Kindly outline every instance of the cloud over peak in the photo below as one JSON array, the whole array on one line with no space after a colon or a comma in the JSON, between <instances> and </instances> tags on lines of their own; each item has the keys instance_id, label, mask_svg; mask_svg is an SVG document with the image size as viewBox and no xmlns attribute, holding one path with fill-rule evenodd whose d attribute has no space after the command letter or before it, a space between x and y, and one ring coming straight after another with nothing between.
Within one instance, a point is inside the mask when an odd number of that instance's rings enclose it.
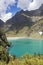
<instances>
[{"instance_id":1,"label":"cloud over peak","mask_svg":"<svg viewBox=\"0 0 43 65\"><path fill-rule=\"evenodd\" d=\"M27 10L29 6L30 2L29 0L18 0L18 2L17 7L23 9L23 10Z\"/></svg>"},{"instance_id":2,"label":"cloud over peak","mask_svg":"<svg viewBox=\"0 0 43 65\"><path fill-rule=\"evenodd\" d=\"M4 14L1 18L5 23L8 19L12 18L12 13L10 12L6 14Z\"/></svg>"},{"instance_id":3,"label":"cloud over peak","mask_svg":"<svg viewBox=\"0 0 43 65\"><path fill-rule=\"evenodd\" d=\"M32 10L38 9L43 3L43 0L18 0L18 5L16 6L24 10L29 10L27 11Z\"/></svg>"},{"instance_id":4,"label":"cloud over peak","mask_svg":"<svg viewBox=\"0 0 43 65\"><path fill-rule=\"evenodd\" d=\"M43 4L43 0L33 0L33 2L29 4L28 10L33 10L37 9Z\"/></svg>"},{"instance_id":5,"label":"cloud over peak","mask_svg":"<svg viewBox=\"0 0 43 65\"><path fill-rule=\"evenodd\" d=\"M3 15L6 15L7 8L8 10L10 7L10 6L14 5L16 1L14 0L0 0L0 17L2 20Z\"/></svg>"},{"instance_id":6,"label":"cloud over peak","mask_svg":"<svg viewBox=\"0 0 43 65\"><path fill-rule=\"evenodd\" d=\"M17 2L17 6L16 4L17 8L19 8L25 11L25 10L29 10L28 11L37 9L43 4L43 0L0 0L0 20L1 18L4 22L13 16L12 13L13 12L10 12L6 13L7 9L9 10L10 8L10 6L15 6L16 1Z\"/></svg>"},{"instance_id":7,"label":"cloud over peak","mask_svg":"<svg viewBox=\"0 0 43 65\"><path fill-rule=\"evenodd\" d=\"M0 14L4 12L5 13L7 9L8 8L9 8L11 4L12 6L15 2L15 0L0 0Z\"/></svg>"}]
</instances>

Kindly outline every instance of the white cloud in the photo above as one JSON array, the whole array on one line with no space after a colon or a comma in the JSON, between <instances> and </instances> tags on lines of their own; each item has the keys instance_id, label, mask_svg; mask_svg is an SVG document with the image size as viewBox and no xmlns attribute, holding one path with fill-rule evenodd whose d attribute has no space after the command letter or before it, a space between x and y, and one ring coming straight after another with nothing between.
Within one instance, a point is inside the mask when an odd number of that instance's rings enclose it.
<instances>
[{"instance_id":1,"label":"white cloud","mask_svg":"<svg viewBox=\"0 0 43 65\"><path fill-rule=\"evenodd\" d=\"M25 10L29 9L28 8L28 6L30 2L29 0L18 0L18 5L16 6L22 9Z\"/></svg>"},{"instance_id":2,"label":"white cloud","mask_svg":"<svg viewBox=\"0 0 43 65\"><path fill-rule=\"evenodd\" d=\"M12 17L12 13L8 12L10 13L5 14L0 18L5 22Z\"/></svg>"},{"instance_id":3,"label":"white cloud","mask_svg":"<svg viewBox=\"0 0 43 65\"><path fill-rule=\"evenodd\" d=\"M24 10L33 10L37 9L43 4L43 0L33 0L33 2L30 2L30 0L18 0L18 5L16 6Z\"/></svg>"},{"instance_id":4,"label":"white cloud","mask_svg":"<svg viewBox=\"0 0 43 65\"><path fill-rule=\"evenodd\" d=\"M7 8L10 8L10 6L14 5L16 1L14 0L0 0L0 17L1 19L4 14L6 15Z\"/></svg>"},{"instance_id":5,"label":"white cloud","mask_svg":"<svg viewBox=\"0 0 43 65\"><path fill-rule=\"evenodd\" d=\"M43 4L43 0L34 0L33 2L29 4L28 10L33 10L37 9Z\"/></svg>"}]
</instances>

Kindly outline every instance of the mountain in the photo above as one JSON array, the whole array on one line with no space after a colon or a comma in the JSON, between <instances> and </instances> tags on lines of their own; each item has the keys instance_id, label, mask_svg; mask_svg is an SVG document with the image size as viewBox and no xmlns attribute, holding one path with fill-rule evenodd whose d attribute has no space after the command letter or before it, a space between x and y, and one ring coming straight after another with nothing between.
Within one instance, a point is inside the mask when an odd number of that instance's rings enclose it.
<instances>
[{"instance_id":1,"label":"mountain","mask_svg":"<svg viewBox=\"0 0 43 65\"><path fill-rule=\"evenodd\" d=\"M34 10L30 11L23 11L23 10L19 13L23 13L29 16L43 16L43 4L42 4L39 9Z\"/></svg>"},{"instance_id":2,"label":"mountain","mask_svg":"<svg viewBox=\"0 0 43 65\"><path fill-rule=\"evenodd\" d=\"M0 27L3 27L4 26L4 22L0 19Z\"/></svg>"},{"instance_id":3,"label":"mountain","mask_svg":"<svg viewBox=\"0 0 43 65\"><path fill-rule=\"evenodd\" d=\"M6 22L6 26L8 24L10 27L10 29L14 29L19 30L23 28L25 26L29 26L30 27L35 23L31 20L30 16L29 18L23 15L21 14L23 13L18 13L14 16L12 17L14 18L12 18Z\"/></svg>"},{"instance_id":4,"label":"mountain","mask_svg":"<svg viewBox=\"0 0 43 65\"><path fill-rule=\"evenodd\" d=\"M39 32L40 31L43 30L43 26L41 27L41 25L43 25L43 3L40 8L36 10L33 10L33 11L23 11L22 9L21 11L16 13L15 16L12 17L12 18L6 21L6 23L5 23L5 30L7 33L8 36L29 36L30 34L29 34L31 32L31 33L35 31ZM42 24L40 23L42 21ZM39 21L40 21L40 22ZM38 24L37 23L38 23ZM35 34L35 33L34 34ZM12 35L11 35L12 34Z\"/></svg>"}]
</instances>

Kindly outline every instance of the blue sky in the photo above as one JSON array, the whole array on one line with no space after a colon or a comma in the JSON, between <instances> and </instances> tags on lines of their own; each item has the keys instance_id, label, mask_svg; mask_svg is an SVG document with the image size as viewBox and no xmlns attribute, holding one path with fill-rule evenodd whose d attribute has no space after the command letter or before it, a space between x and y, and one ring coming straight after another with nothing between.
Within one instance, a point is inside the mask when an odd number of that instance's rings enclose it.
<instances>
[{"instance_id":1,"label":"blue sky","mask_svg":"<svg viewBox=\"0 0 43 65\"><path fill-rule=\"evenodd\" d=\"M12 7L11 5L9 10L9 7L6 12L6 13L11 12L12 12L13 17L17 12L21 10L21 8L17 8L17 4L18 0L16 0L16 2Z\"/></svg>"},{"instance_id":2,"label":"blue sky","mask_svg":"<svg viewBox=\"0 0 43 65\"><path fill-rule=\"evenodd\" d=\"M28 11L37 9L43 4L43 0L0 0L0 19L1 19L5 22L16 14L16 12L21 11L19 10L24 10L24 11L28 10Z\"/></svg>"},{"instance_id":3,"label":"blue sky","mask_svg":"<svg viewBox=\"0 0 43 65\"><path fill-rule=\"evenodd\" d=\"M10 9L7 9L6 13L11 12L12 12L13 17L16 13L17 12L21 10L19 7L18 9L16 5L14 6L10 6Z\"/></svg>"}]
</instances>

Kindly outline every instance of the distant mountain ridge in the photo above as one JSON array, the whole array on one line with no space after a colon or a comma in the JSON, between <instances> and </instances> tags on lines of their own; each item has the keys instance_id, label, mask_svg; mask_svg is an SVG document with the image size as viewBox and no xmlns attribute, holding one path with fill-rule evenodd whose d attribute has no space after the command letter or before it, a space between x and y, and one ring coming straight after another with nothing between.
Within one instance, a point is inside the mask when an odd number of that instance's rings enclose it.
<instances>
[{"instance_id":1,"label":"distant mountain ridge","mask_svg":"<svg viewBox=\"0 0 43 65\"><path fill-rule=\"evenodd\" d=\"M29 16L43 16L43 3L40 8L35 10L29 11L24 11L22 9L20 13L23 13L28 15Z\"/></svg>"},{"instance_id":2,"label":"distant mountain ridge","mask_svg":"<svg viewBox=\"0 0 43 65\"><path fill-rule=\"evenodd\" d=\"M34 16L42 16L43 15L43 3L40 8L36 10L30 11L25 11L21 10L21 11L16 13L15 16L14 16L10 19L6 21L6 26L7 24L11 26L8 28L13 29L15 29L13 28L18 29L19 28L20 30L21 26L27 25L26 26L28 25L30 28L32 24L33 26L34 23L31 17ZM33 19L34 19L34 18L33 17ZM43 17L42 17L42 18L43 18Z\"/></svg>"},{"instance_id":3,"label":"distant mountain ridge","mask_svg":"<svg viewBox=\"0 0 43 65\"><path fill-rule=\"evenodd\" d=\"M3 27L4 26L4 22L0 19L0 27Z\"/></svg>"},{"instance_id":4,"label":"distant mountain ridge","mask_svg":"<svg viewBox=\"0 0 43 65\"><path fill-rule=\"evenodd\" d=\"M13 16L12 18L6 21L6 23L4 23L4 28L7 33L7 34L12 34L16 36L19 36L20 33L20 36L23 36L23 35L25 36L26 35L28 36L28 33L30 33L30 30L32 34L33 31L36 31L38 32L43 30L43 26L41 27L41 25L43 25L43 3L39 9L36 10L33 10L33 11L23 11L22 9L21 11L16 13L15 16ZM40 23L42 21L42 23ZM23 34L21 35L21 34ZM24 34L26 34L24 35ZM39 22L39 23L38 23ZM37 23L38 23L38 24ZM34 33L35 34L35 33Z\"/></svg>"}]
</instances>

